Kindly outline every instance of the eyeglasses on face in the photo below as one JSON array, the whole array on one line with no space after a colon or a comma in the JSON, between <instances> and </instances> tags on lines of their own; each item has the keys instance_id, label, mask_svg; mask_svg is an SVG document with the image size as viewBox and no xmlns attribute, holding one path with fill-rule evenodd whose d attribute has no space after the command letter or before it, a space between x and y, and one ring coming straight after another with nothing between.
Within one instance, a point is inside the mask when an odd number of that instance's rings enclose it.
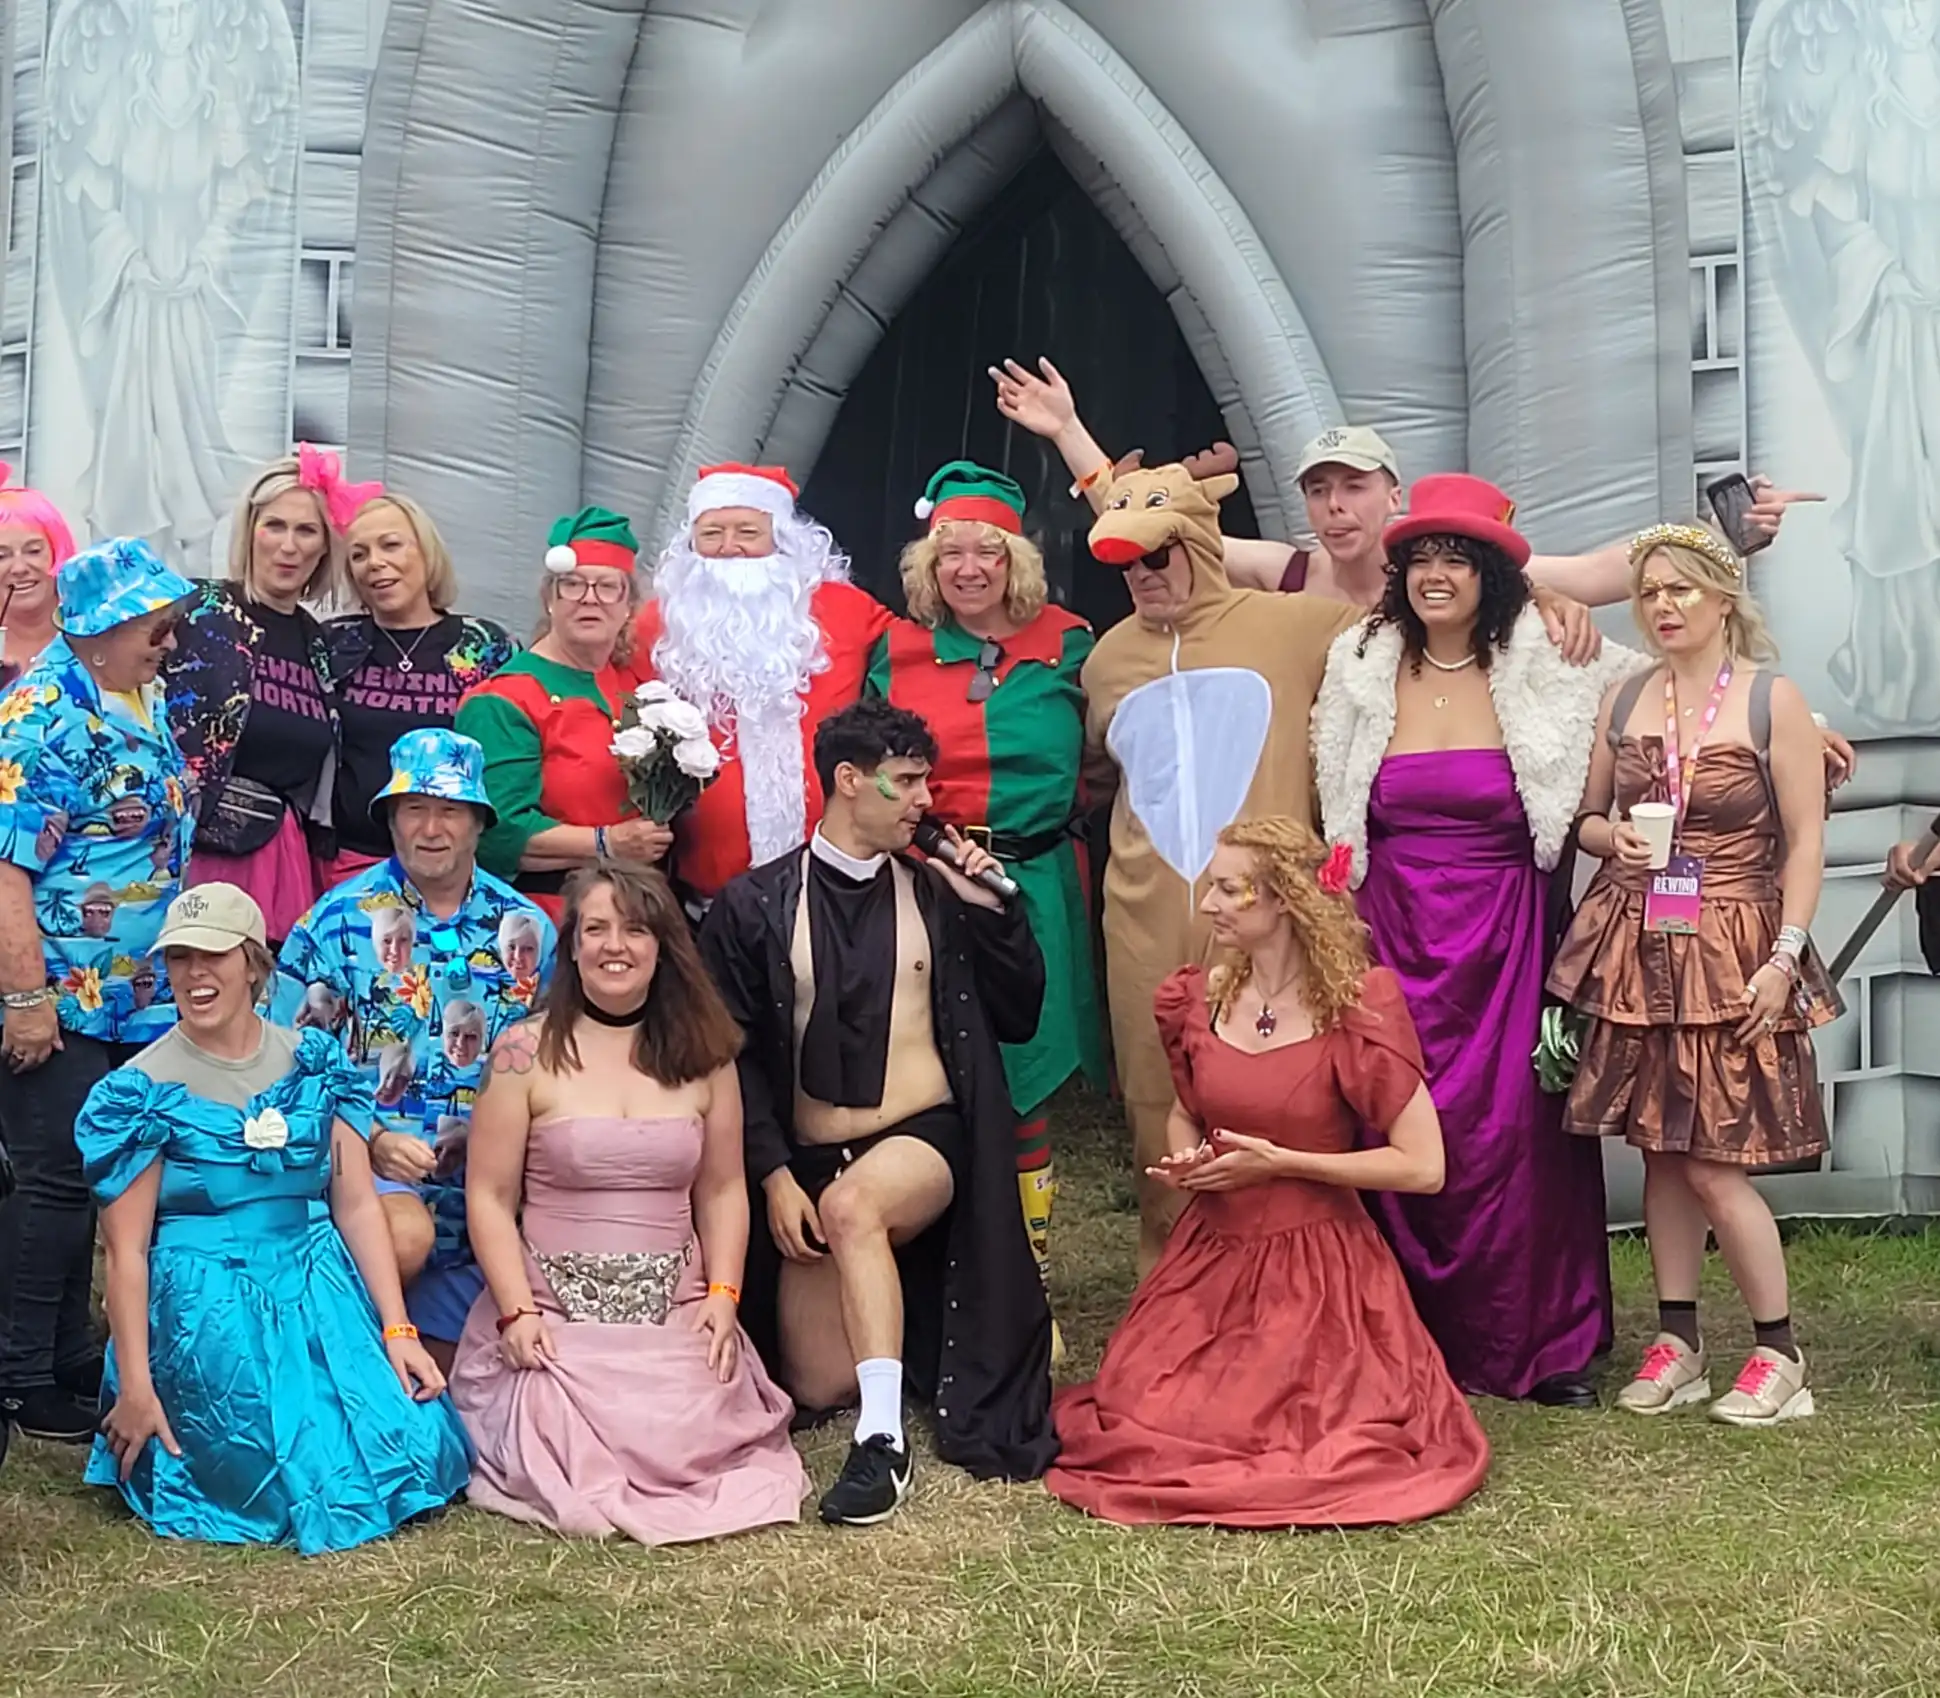
<instances>
[{"instance_id":1,"label":"eyeglasses on face","mask_svg":"<svg viewBox=\"0 0 1940 1698\"><path fill-rule=\"evenodd\" d=\"M621 604L627 597L627 583L624 576L616 575L591 578L575 573L568 573L555 580L557 593L566 601L578 603L590 600L599 605L611 606Z\"/></svg>"}]
</instances>

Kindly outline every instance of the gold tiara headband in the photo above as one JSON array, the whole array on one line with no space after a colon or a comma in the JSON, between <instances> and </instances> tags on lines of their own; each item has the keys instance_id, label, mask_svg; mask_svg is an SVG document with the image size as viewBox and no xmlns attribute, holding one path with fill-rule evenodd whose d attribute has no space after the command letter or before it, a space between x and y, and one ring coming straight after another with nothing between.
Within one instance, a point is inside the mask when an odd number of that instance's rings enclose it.
<instances>
[{"instance_id":1,"label":"gold tiara headband","mask_svg":"<svg viewBox=\"0 0 1940 1698\"><path fill-rule=\"evenodd\" d=\"M1688 524L1659 524L1641 532L1631 541L1628 558L1632 568L1656 549L1667 545L1684 548L1702 555L1735 582L1742 582L1743 566L1737 555L1715 534L1700 526Z\"/></svg>"}]
</instances>

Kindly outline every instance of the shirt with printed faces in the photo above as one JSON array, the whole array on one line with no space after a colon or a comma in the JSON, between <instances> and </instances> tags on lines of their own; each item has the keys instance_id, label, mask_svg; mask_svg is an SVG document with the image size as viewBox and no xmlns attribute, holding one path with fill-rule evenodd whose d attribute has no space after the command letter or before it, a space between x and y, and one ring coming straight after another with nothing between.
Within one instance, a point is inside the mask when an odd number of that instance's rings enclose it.
<instances>
[{"instance_id":1,"label":"shirt with printed faces","mask_svg":"<svg viewBox=\"0 0 1940 1698\"><path fill-rule=\"evenodd\" d=\"M469 1257L463 1226L464 1154L470 1114L492 1044L504 1030L532 1014L553 966L556 930L540 908L480 868L456 913L444 919L432 914L394 856L331 890L296 924L281 950L271 1009L277 1024L328 1030L373 1080L379 1129L418 1138L436 1152L437 1167L421 1189L439 1230L433 1265L449 1266Z\"/></svg>"},{"instance_id":2,"label":"shirt with printed faces","mask_svg":"<svg viewBox=\"0 0 1940 1698\"><path fill-rule=\"evenodd\" d=\"M148 1043L173 1026L177 1012L160 956L151 957L169 902L177 894L193 828L183 758L169 727L158 685L138 693L137 704L102 691L65 640L55 639L0 702L0 857L27 873L32 882L50 989L56 992L59 1023L69 1032L110 1042Z\"/></svg>"}]
</instances>

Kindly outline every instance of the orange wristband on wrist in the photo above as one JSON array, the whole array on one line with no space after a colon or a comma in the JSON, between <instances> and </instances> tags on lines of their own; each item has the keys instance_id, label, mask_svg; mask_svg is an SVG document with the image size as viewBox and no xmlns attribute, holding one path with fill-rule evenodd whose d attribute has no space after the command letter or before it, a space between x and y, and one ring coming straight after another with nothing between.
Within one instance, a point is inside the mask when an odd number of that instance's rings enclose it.
<instances>
[{"instance_id":1,"label":"orange wristband on wrist","mask_svg":"<svg viewBox=\"0 0 1940 1698\"><path fill-rule=\"evenodd\" d=\"M722 1282L708 1284L707 1297L726 1296L738 1307L741 1300L741 1292L739 1287Z\"/></svg>"},{"instance_id":2,"label":"orange wristband on wrist","mask_svg":"<svg viewBox=\"0 0 1940 1698\"><path fill-rule=\"evenodd\" d=\"M409 1323L404 1323L383 1328L382 1341L388 1343L397 1340L407 1340L416 1341L420 1339L419 1328Z\"/></svg>"}]
</instances>

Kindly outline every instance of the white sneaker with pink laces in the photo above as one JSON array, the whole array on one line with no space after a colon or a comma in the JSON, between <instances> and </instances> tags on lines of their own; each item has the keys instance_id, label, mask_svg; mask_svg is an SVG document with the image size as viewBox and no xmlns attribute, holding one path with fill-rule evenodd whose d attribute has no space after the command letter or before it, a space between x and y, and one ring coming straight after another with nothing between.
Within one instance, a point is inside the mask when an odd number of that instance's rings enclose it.
<instances>
[{"instance_id":1,"label":"white sneaker with pink laces","mask_svg":"<svg viewBox=\"0 0 1940 1698\"><path fill-rule=\"evenodd\" d=\"M1781 1422L1813 1416L1815 1409L1803 1359L1795 1360L1772 1348L1759 1346L1749 1356L1732 1390L1710 1406L1709 1415L1714 1420L1741 1427L1769 1427Z\"/></svg>"},{"instance_id":2,"label":"white sneaker with pink laces","mask_svg":"<svg viewBox=\"0 0 1940 1698\"><path fill-rule=\"evenodd\" d=\"M1661 1415L1711 1398L1705 1353L1701 1348L1695 1351L1674 1334L1660 1333L1647 1349L1635 1378L1617 1394L1616 1407L1640 1415Z\"/></svg>"}]
</instances>

